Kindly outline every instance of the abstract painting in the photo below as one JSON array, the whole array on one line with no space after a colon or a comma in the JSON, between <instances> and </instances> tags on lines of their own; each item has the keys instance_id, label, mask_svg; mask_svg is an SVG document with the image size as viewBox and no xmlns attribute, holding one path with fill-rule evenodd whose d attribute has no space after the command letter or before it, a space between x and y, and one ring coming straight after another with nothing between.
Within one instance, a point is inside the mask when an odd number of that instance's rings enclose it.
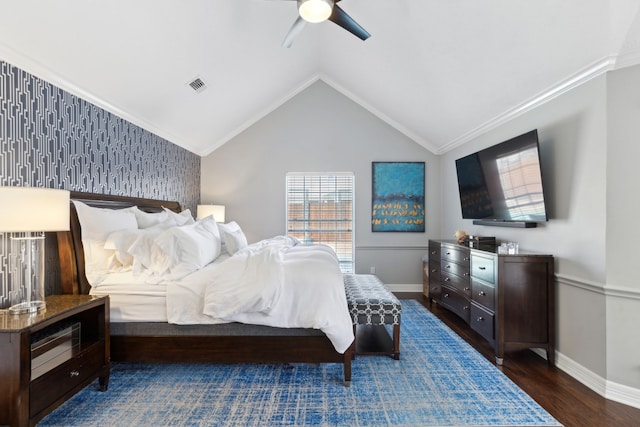
<instances>
[{"instance_id":1,"label":"abstract painting","mask_svg":"<svg viewBox=\"0 0 640 427\"><path fill-rule=\"evenodd\" d=\"M425 162L372 162L372 232L425 232Z\"/></svg>"}]
</instances>

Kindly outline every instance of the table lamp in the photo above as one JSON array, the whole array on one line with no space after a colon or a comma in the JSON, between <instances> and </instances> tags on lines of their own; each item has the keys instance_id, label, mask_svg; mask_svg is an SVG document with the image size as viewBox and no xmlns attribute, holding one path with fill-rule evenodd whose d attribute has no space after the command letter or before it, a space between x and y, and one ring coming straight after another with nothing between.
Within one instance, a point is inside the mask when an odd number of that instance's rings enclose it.
<instances>
[{"instance_id":1,"label":"table lamp","mask_svg":"<svg viewBox=\"0 0 640 427\"><path fill-rule=\"evenodd\" d=\"M69 230L69 205L70 193L66 190L26 187L0 187L0 234L1 238L9 240L9 251L8 272L9 314L35 313L45 307L45 232Z\"/></svg>"},{"instance_id":2,"label":"table lamp","mask_svg":"<svg viewBox=\"0 0 640 427\"><path fill-rule=\"evenodd\" d=\"M212 214L216 222L221 223L225 222L225 205L197 205L197 219L201 219L206 217Z\"/></svg>"}]
</instances>

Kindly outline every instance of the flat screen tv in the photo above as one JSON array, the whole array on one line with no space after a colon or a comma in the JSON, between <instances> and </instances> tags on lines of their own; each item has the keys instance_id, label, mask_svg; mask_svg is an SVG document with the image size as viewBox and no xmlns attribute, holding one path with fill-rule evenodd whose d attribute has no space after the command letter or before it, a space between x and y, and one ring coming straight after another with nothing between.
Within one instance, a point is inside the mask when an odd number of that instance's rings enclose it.
<instances>
[{"instance_id":1,"label":"flat screen tv","mask_svg":"<svg viewBox=\"0 0 640 427\"><path fill-rule=\"evenodd\" d=\"M542 181L537 130L533 130L524 134L456 160L457 176L463 219L474 219L474 224L534 228L538 223L548 221Z\"/></svg>"}]
</instances>

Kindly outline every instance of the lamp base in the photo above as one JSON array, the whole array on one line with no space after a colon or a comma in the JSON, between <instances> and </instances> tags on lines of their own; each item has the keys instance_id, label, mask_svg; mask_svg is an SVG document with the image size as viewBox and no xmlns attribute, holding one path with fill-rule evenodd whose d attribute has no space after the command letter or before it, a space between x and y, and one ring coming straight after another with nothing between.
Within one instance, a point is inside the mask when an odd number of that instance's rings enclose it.
<instances>
[{"instance_id":1,"label":"lamp base","mask_svg":"<svg viewBox=\"0 0 640 427\"><path fill-rule=\"evenodd\" d=\"M30 301L28 302L24 302L16 304L8 308L10 314L31 314L36 313L46 307L45 301Z\"/></svg>"}]
</instances>

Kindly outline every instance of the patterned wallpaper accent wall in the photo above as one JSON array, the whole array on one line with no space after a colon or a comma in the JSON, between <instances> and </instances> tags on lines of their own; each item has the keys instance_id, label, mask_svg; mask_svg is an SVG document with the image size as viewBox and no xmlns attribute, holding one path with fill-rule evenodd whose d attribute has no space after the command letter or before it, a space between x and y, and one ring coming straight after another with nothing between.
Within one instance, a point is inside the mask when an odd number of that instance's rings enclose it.
<instances>
[{"instance_id":1,"label":"patterned wallpaper accent wall","mask_svg":"<svg viewBox=\"0 0 640 427\"><path fill-rule=\"evenodd\" d=\"M200 196L200 157L111 113L54 86L18 68L0 60L0 186L26 186L56 188L78 191L179 201L184 208L190 208L194 212ZM0 308L5 308L8 281L6 239L1 239L0 254ZM47 294L59 292L56 263L57 257L55 244L49 242L47 246L47 268L56 279L47 284Z\"/></svg>"}]
</instances>

